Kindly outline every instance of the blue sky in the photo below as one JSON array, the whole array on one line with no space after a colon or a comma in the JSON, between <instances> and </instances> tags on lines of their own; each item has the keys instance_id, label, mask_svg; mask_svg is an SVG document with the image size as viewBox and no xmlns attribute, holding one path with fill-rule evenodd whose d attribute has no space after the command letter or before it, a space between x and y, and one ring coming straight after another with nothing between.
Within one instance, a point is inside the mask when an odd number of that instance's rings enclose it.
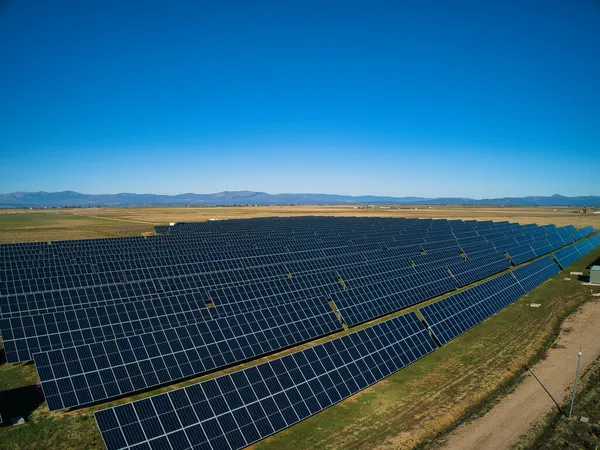
<instances>
[{"instance_id":1,"label":"blue sky","mask_svg":"<svg viewBox=\"0 0 600 450\"><path fill-rule=\"evenodd\" d=\"M87 193L148 192L168 194L230 190L419 196L493 197L531 195L600 195L600 2L593 0L508 1L500 2L427 0L367 1L174 1L110 0L101 2L1 0L0 9L0 192L74 190Z\"/></svg>"}]
</instances>

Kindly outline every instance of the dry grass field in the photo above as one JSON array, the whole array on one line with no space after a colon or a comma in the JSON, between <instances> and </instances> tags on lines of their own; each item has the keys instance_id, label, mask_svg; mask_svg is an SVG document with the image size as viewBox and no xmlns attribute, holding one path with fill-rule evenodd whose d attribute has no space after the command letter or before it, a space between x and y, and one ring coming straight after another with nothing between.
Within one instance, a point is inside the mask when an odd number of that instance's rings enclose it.
<instances>
[{"instance_id":1,"label":"dry grass field","mask_svg":"<svg viewBox=\"0 0 600 450\"><path fill-rule=\"evenodd\" d=\"M567 281L561 273L478 326L433 353L360 393L254 446L258 449L315 449L432 448L437 445L437 438L465 420L491 407L498 396L509 391L523 378L524 368L542 357L557 335L563 320L590 298L588 290L575 278ZM600 215L591 216L576 214L571 209L535 208L458 208L404 210L356 209L352 207L241 207L235 208L155 208L54 210L40 211L8 210L0 211L0 242L137 235L152 232L152 224L163 224L173 221L196 221L209 219L274 215L360 215L402 217L437 217L518 221L522 223L592 225L600 229ZM34 411L24 426L0 428L0 449L101 449L101 439L93 418L94 411L217 376L226 371L217 373L131 397L73 411L50 413L44 403ZM0 368L0 390L9 390L33 384L36 380L35 369L31 364L2 364ZM600 248L573 264L571 270L584 270L592 262L600 258ZM542 308L529 308L531 302L542 303ZM265 358L241 366L261 363ZM404 314L412 308L394 315Z\"/></svg>"}]
</instances>

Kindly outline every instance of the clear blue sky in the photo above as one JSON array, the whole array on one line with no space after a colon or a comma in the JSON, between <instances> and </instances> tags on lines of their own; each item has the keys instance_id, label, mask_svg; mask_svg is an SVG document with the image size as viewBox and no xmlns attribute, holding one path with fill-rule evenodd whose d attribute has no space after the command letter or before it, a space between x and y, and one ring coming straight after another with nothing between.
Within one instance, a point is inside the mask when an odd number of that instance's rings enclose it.
<instances>
[{"instance_id":1,"label":"clear blue sky","mask_svg":"<svg viewBox=\"0 0 600 450\"><path fill-rule=\"evenodd\" d=\"M0 0L0 192L74 190L87 193L146 192L169 194L229 190L395 195L484 197L563 194L568 195L600 195L600 0L492 1L401 0L389 1L162 1Z\"/></svg>"}]
</instances>

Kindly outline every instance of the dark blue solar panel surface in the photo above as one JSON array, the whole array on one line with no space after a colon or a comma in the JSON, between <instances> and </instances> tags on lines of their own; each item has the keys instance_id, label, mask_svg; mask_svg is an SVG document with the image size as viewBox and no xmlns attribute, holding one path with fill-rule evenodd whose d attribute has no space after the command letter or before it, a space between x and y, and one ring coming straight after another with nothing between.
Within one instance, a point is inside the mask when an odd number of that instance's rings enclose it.
<instances>
[{"instance_id":1,"label":"dark blue solar panel surface","mask_svg":"<svg viewBox=\"0 0 600 450\"><path fill-rule=\"evenodd\" d=\"M204 373L294 345L341 329L341 324L325 301L300 301L294 303L162 331L91 344L34 354L34 359L49 409L54 410L90 403L175 381L187 377Z\"/></svg>"},{"instance_id":2,"label":"dark blue solar panel surface","mask_svg":"<svg viewBox=\"0 0 600 450\"><path fill-rule=\"evenodd\" d=\"M572 246L565 248L558 251L554 252L554 256L560 267L564 269L579 259L581 255L575 246Z\"/></svg>"},{"instance_id":3,"label":"dark blue solar panel surface","mask_svg":"<svg viewBox=\"0 0 600 450\"><path fill-rule=\"evenodd\" d=\"M510 264L503 254L495 251L490 251L481 256L470 258L465 261L449 266L449 270L456 280L459 287L462 287L474 282L480 280L509 268Z\"/></svg>"},{"instance_id":4,"label":"dark blue solar panel surface","mask_svg":"<svg viewBox=\"0 0 600 450\"><path fill-rule=\"evenodd\" d=\"M408 275L397 279L393 279L378 283L339 291L330 296L345 323L349 326L355 325L418 303L450 291L456 288L456 284L447 269L434 269L412 275Z\"/></svg>"},{"instance_id":5,"label":"dark blue solar panel surface","mask_svg":"<svg viewBox=\"0 0 600 450\"><path fill-rule=\"evenodd\" d=\"M497 253L508 252L514 261L521 262L557 249L573 241L573 236L587 236L593 231L588 227L577 231L574 227L541 227L507 222L413 219L302 217L220 221L158 228L165 235L159 236L0 245L0 330L4 335L8 361L26 360L35 352L47 359L52 352L93 346L157 333L171 336L176 331L270 307L292 305L310 298L334 298L346 323L357 324L433 297L506 269L508 262ZM61 386L66 387L63 405L89 397L80 386L82 372L68 377L75 394L61 377ZM598 242L597 235L577 245L577 255L589 252ZM118 374L124 387L139 375L127 368ZM265 322L258 327L262 333L270 331L273 325ZM281 327L294 328L294 321L286 319ZM57 357L56 371L61 371L63 362ZM462 248L468 260L459 254ZM212 300L211 309L204 301Z\"/></svg>"},{"instance_id":6,"label":"dark blue solar panel surface","mask_svg":"<svg viewBox=\"0 0 600 450\"><path fill-rule=\"evenodd\" d=\"M551 256L547 256L524 266L517 268L512 272L515 277L521 286L524 288L525 292L529 292L555 275L559 273L560 269Z\"/></svg>"},{"instance_id":7,"label":"dark blue solar panel surface","mask_svg":"<svg viewBox=\"0 0 600 450\"><path fill-rule=\"evenodd\" d=\"M510 258L514 265L518 265L535 258L537 256L533 249L532 249L530 245L526 244L511 249L507 251Z\"/></svg>"},{"instance_id":8,"label":"dark blue solar panel surface","mask_svg":"<svg viewBox=\"0 0 600 450\"><path fill-rule=\"evenodd\" d=\"M441 344L445 344L459 335L488 318L517 299L525 293L524 289L518 284L516 280L509 272L498 277L424 307L420 311L429 327Z\"/></svg>"},{"instance_id":9,"label":"dark blue solar panel surface","mask_svg":"<svg viewBox=\"0 0 600 450\"><path fill-rule=\"evenodd\" d=\"M238 449L247 446L319 412L397 371L434 350L436 346L413 312L334 340L287 356L178 390L101 411L95 413L97 423L108 450L174 448L182 450L191 449Z\"/></svg>"}]
</instances>

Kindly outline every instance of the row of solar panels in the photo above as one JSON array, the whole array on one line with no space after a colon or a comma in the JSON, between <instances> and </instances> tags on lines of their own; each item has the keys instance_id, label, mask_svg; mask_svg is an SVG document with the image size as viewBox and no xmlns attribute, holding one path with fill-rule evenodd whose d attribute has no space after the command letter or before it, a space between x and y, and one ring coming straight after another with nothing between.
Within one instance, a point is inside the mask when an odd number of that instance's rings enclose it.
<instances>
[{"instance_id":1,"label":"row of solar panels","mask_svg":"<svg viewBox=\"0 0 600 450\"><path fill-rule=\"evenodd\" d=\"M189 296L132 302L123 305L99 304L93 309L81 309L73 313L62 311L13 320L5 320L1 325L4 330L8 361L28 360L35 351L60 348L81 343L88 343L188 324L190 320L206 320L230 314L246 312L250 309L272 304L263 296L249 296L247 288L243 288L245 297L240 297L240 288L224 290L213 290L209 295L220 307L210 310L206 309L203 296ZM348 288L371 284L361 292L346 289L337 295L331 290L338 286L338 279L311 276L308 282L302 282L302 277L295 277L293 281L280 279L275 283L253 285L255 290L270 293L276 284L285 283L287 289L274 291L269 296L276 296L280 302L326 295L335 299L344 320L349 324L356 324L407 306L410 301L417 302L483 278L506 268L509 264L499 253L488 255L485 262L478 258L465 262L451 264L451 259L439 260L452 274L442 271L433 271L416 274L408 264L404 266L397 261L376 265L351 267L335 272ZM395 291L393 296L381 294L386 284ZM245 305L226 305L244 300Z\"/></svg>"},{"instance_id":2,"label":"row of solar panels","mask_svg":"<svg viewBox=\"0 0 600 450\"><path fill-rule=\"evenodd\" d=\"M163 237L136 238L135 240L130 238L122 238L90 240L92 243L83 241L79 246L83 248L96 246L100 249L109 249L114 248L122 250L128 247L138 247L143 248L154 247L158 244L164 244L171 247L178 242L176 237L170 237L167 239ZM5 255L3 259L7 259L11 252L16 252L17 256L20 251L25 251L30 248L36 248L36 255L40 256L40 249L46 249L48 253L56 252L60 253L74 251L73 244L68 245L63 242L59 241L43 247L29 247L25 246L21 249L20 244L4 246L0 247L0 253ZM360 232L353 228L352 230L346 233L346 237L360 238ZM429 229L421 228L412 231L422 234L429 232ZM388 229L389 231L397 234L400 228ZM286 240L290 239L288 234L279 235ZM316 237L313 232L305 237L312 238ZM371 227L369 230L381 233L383 232ZM351 227L353 222L348 222L345 227ZM496 230L511 228L509 227L498 227ZM267 237L272 241L274 236L270 235ZM330 239L336 236L332 235L326 237ZM186 240L180 243L191 243ZM244 236L244 240L247 240L249 236ZM518 229L520 224L514 224ZM478 227L474 227L473 230L478 230ZM486 230L480 230L482 234Z\"/></svg>"},{"instance_id":3,"label":"row of solar panels","mask_svg":"<svg viewBox=\"0 0 600 450\"><path fill-rule=\"evenodd\" d=\"M140 277L135 273L135 269L161 268L162 272L154 276L165 276L164 272L190 273L195 271L209 272L259 266L298 260L322 258L343 254L389 252L393 250L399 254L411 254L416 256L423 251L430 252L449 245L459 246L455 240L422 245L402 246L378 245L373 243L368 245L326 249L308 250L291 253L274 253L269 255L255 256L247 252L243 254L222 254L208 262L205 256L192 253L184 256L179 255L169 258L159 258L149 255L141 255L135 259L117 261L100 262L93 260L89 263L82 262L55 268L29 269L6 271L0 273L2 289L6 295L10 293L57 289L69 287L70 280L64 278L85 275L88 279L78 282L82 285L96 285L110 283L99 277L111 277L113 282L123 282ZM460 247L466 254L477 244L493 243L495 247L505 251L521 245L526 247L528 242L555 245L565 245L573 240L557 238L541 238L536 241L531 237L522 237L491 240L487 241L484 237L474 241L460 243Z\"/></svg>"},{"instance_id":4,"label":"row of solar panels","mask_svg":"<svg viewBox=\"0 0 600 450\"><path fill-rule=\"evenodd\" d=\"M23 260L10 260L4 257L2 270L7 271L30 267L41 267L63 265L72 265L83 260L110 260L119 261L142 255L147 253L153 256L163 256L187 254L194 252L199 252L204 255L206 260L222 259L221 255L243 256L257 256L265 254L296 252L322 248L353 247L377 244L379 248L404 246L414 244L425 244L454 239L459 243L466 243L470 240L483 240L478 238L485 237L485 240L493 240L495 236L489 235L479 235L474 232L460 236L452 235L439 236L434 238L426 236L408 236L395 233L390 235L384 235L380 233L365 236L360 239L354 238L314 238L308 239L303 242L260 242L247 241L247 245L226 246L220 245L214 248L186 243L179 244L175 243L161 247L129 248L125 249L101 248L91 251L72 251L50 255L41 255L37 254L24 256ZM524 234L518 233L498 233L496 237L519 237ZM537 237L533 233L528 236Z\"/></svg>"},{"instance_id":5,"label":"row of solar panels","mask_svg":"<svg viewBox=\"0 0 600 450\"><path fill-rule=\"evenodd\" d=\"M376 264L383 269L398 259L398 255L381 254L379 259L366 260L362 254L351 257L322 258L318 260L306 261L249 269L243 269L189 276L182 276L163 279L159 281L134 282L87 288L66 289L23 295L0 297L0 312L2 318L20 317L67 311L99 306L105 306L142 300L160 299L178 294L197 294L196 302L208 299L207 291L222 286L231 286L257 283L264 279L277 279L288 278L290 274L294 274L292 279L298 279L310 273L327 273L331 276L330 283L335 285L334 275L341 276L339 272L343 267L362 269L366 266ZM425 254L423 264L413 264L411 259L404 259L406 267L413 265L415 270L422 271L438 266L447 267L462 259L458 256L451 258L440 258L428 262ZM479 252L468 253L474 258L494 250L487 248ZM542 253L538 253L530 257L538 256ZM0 325L3 330L7 325ZM445 252L439 251L440 256Z\"/></svg>"},{"instance_id":6,"label":"row of solar panels","mask_svg":"<svg viewBox=\"0 0 600 450\"><path fill-rule=\"evenodd\" d=\"M112 304L80 309L72 312L58 312L3 319L0 324L2 330L7 360L12 362L29 360L34 352L61 348L84 343L93 343L115 338L186 325L195 320L208 320L308 298L334 298L343 317L349 324L356 322L352 320L349 305L363 301L354 294L360 289L378 292L386 285L393 285L395 291L418 301L446 292L467 283L464 278L480 279L490 274L489 269L496 271L508 268L509 264L502 254L496 252L464 262L460 256L440 261L445 268L434 268L419 273L405 260L395 260L336 269L328 268L322 272L263 281L250 284L221 287L216 286L202 295L166 296L158 299L135 301L123 304ZM335 292L348 293L345 303L336 296ZM214 307L207 308L205 298L211 298ZM433 289L422 289L428 283L435 285ZM449 272L450 267L457 280L453 279Z\"/></svg>"},{"instance_id":7,"label":"row of solar panels","mask_svg":"<svg viewBox=\"0 0 600 450\"><path fill-rule=\"evenodd\" d=\"M203 234L195 232L189 236L171 236L167 238L163 236L124 238L116 238L109 241L102 239L96 239L73 241L54 241L49 244L43 243L12 244L4 246L0 251L3 254L17 253L21 250L26 251L46 251L50 252L80 248L107 247L140 246L157 245L175 242L188 242L198 240L205 240L206 242L228 240L240 237L244 239L251 238L258 239L265 237L287 240L293 240L304 236L321 235L328 237L341 236L351 236L360 237L362 231L384 232L388 231L412 233L416 232L421 233L434 229L428 226L411 228L411 224L420 219L394 219L383 223L378 219L363 219L358 222L352 218L334 218L327 227L317 227L311 226L290 232L281 221L268 224L260 224L260 228L251 233L236 234L236 229L229 229L221 233L214 229L207 233ZM235 228L239 227L245 221L236 221ZM256 218L245 222L252 223L257 222ZM295 219L284 219L289 222Z\"/></svg>"},{"instance_id":8,"label":"row of solar panels","mask_svg":"<svg viewBox=\"0 0 600 450\"><path fill-rule=\"evenodd\" d=\"M548 256L420 309L428 333L415 313L410 313L286 356L177 390L96 412L97 423L108 450L135 449L240 449L284 429L346 398L428 354L499 311L560 271L552 257ZM598 247L600 239L595 235L576 248L580 254Z\"/></svg>"},{"instance_id":9,"label":"row of solar panels","mask_svg":"<svg viewBox=\"0 0 600 450\"><path fill-rule=\"evenodd\" d=\"M552 228L547 226L543 227L536 227L522 226L518 224L514 224L517 228L516 232L519 234L534 234L538 232L544 234L554 233L560 231L569 234L577 231L571 226L565 227L561 229ZM387 235L392 237L396 236L404 240L409 237L417 237L421 239L425 237L431 237L427 229L421 229L417 235L411 234L401 235L395 230L384 232L370 231L377 234L381 238ZM97 245L100 247L94 251L118 251L120 253L126 250L121 244L113 248L112 244L122 239L116 238L114 239L99 239ZM168 249L172 249L180 244L175 240L176 238L169 237L167 238L161 238L164 245ZM375 235L362 236L355 231L350 231L346 238L342 236L336 236L341 239L348 239L348 236L355 240L359 238L372 239ZM133 250L140 250L142 249L146 251L162 247L154 245L145 245L141 248L133 248ZM506 227L502 227L495 229L489 229L486 231L497 233L506 233ZM253 246L259 242L250 237L244 237L244 243L253 242ZM45 246L49 249L60 249L62 246L58 242L50 246ZM150 242L162 242L148 238L140 240L139 243ZM486 230L475 231L478 229L474 228L470 233L478 233L483 236ZM266 242L272 245L275 241L271 235ZM326 240L333 241L335 236L328 236ZM235 246L238 250L243 242L239 242ZM314 234L308 237L312 239L319 239ZM190 245L190 242L184 241L181 245ZM445 234L444 238L454 235L452 234ZM0 246L0 253L2 250L4 246ZM125 242L130 243L134 241L129 240ZM37 255L39 260L43 259ZM67 250L73 252L73 249ZM222 248L221 244L218 248Z\"/></svg>"},{"instance_id":10,"label":"row of solar panels","mask_svg":"<svg viewBox=\"0 0 600 450\"><path fill-rule=\"evenodd\" d=\"M276 278L267 279L262 273L263 282L226 284L223 279L215 281L215 285L201 293L196 289L194 293L183 296L172 295L179 290L166 288L168 296L119 303L92 302L96 297L86 298L89 302L80 302L80 308L69 313L67 306L75 306L77 298L69 298L70 302L46 299L32 304L38 308L18 309L24 305L12 304L0 324L3 334L8 362L29 360L34 352L66 347L77 344L98 342L108 339L164 329L188 324L190 320L206 320L268 306L275 300L279 303L305 298L332 297L346 323L353 325L428 299L486 277L509 267L509 263L503 255L493 249L486 248L465 262L456 249L427 255L441 255L421 265L414 264L414 259L390 259L360 264L342 266L338 258L328 266L316 267L311 264L294 268L293 272L300 275L291 278L283 277L283 271L276 273ZM205 299L211 299L215 308L207 309ZM194 288L209 284L195 279Z\"/></svg>"},{"instance_id":11,"label":"row of solar panels","mask_svg":"<svg viewBox=\"0 0 600 450\"><path fill-rule=\"evenodd\" d=\"M260 258L242 258L217 261L210 263L191 263L172 266L163 266L163 271L150 273L149 268L143 269L136 269L90 274L57 274L52 277L22 279L7 279L12 278L11 274L4 273L5 280L0 283L0 291L4 297L21 293L42 292L89 286L98 286L143 280L159 279L168 276L188 275L192 273L232 270L237 268L258 266L293 261L297 258L304 259L324 258L322 249L318 251L264 256ZM521 245L515 240L503 241L502 251L514 250L517 257L511 255L512 259L519 263L524 261L538 253L526 242L527 238L522 238ZM542 249L547 248L545 252L549 251L565 244L564 240L549 241L543 238L542 241L531 241ZM405 249L417 254L420 247L414 246L412 247L399 247L395 249L399 254ZM32 274L19 272L19 277ZM500 241L492 241L497 247ZM470 248L466 245L462 249ZM349 252L355 249L350 247ZM375 252L379 250L368 250ZM422 257L417 258L422 261Z\"/></svg>"},{"instance_id":12,"label":"row of solar panels","mask_svg":"<svg viewBox=\"0 0 600 450\"><path fill-rule=\"evenodd\" d=\"M50 410L65 408L100 401L212 371L340 330L341 325L324 298L304 302L296 300L252 312L124 338L42 352L33 355ZM456 285L446 284L436 279L430 284L417 279L407 291L401 286L382 283L368 292L372 295L373 311L370 316L361 318L356 322L391 312L423 300L419 293L426 292L426 299L454 289ZM473 293L473 299L480 300L485 297L478 291L507 293L500 298L516 298L536 284L528 278L538 274L539 260L530 266L516 269L514 273L520 284L508 273L465 292ZM432 330L441 342L453 333L460 333L473 322L467 313L449 329L447 318L441 319L439 310L430 314ZM467 294L461 293L448 298L457 298L462 306L469 302L463 299ZM441 289L428 291L423 284L442 285ZM588 243L590 249L600 243L595 235ZM367 305L370 301L361 296L355 306ZM494 309L479 310L475 305L473 310L481 316ZM437 322L444 322L444 331L435 331ZM387 302L391 305L385 310L377 309ZM540 260L553 263L551 256ZM398 296L407 301L399 304ZM338 307L343 318L345 311ZM461 312L447 308L457 314Z\"/></svg>"},{"instance_id":13,"label":"row of solar panels","mask_svg":"<svg viewBox=\"0 0 600 450\"><path fill-rule=\"evenodd\" d=\"M533 236L506 237L493 239L489 237L477 236L458 240L451 238L431 243L415 243L380 241L376 238L365 244L354 244L350 246L333 246L329 243L320 243L315 249L310 248L294 251L278 248L267 248L231 251L215 253L198 253L195 249L175 255L150 255L146 254L132 255L119 254L120 259L102 260L97 256L86 263L80 258L76 264L70 260L58 266L43 266L0 271L0 281L15 281L36 278L53 277L85 273L100 273L127 269L139 261L145 262L140 267L150 267L169 266L194 262L207 262L230 260L240 260L247 265L257 265L261 261L254 261L250 258L277 258L282 261L323 256L333 256L337 254L367 251L379 251L387 249L406 249L404 253L435 250L443 244L465 247L478 243L494 242L498 245L502 244L511 245L519 242L523 243L534 240ZM561 241L566 244L573 241L572 237L552 236L549 240ZM157 261L152 265L153 260Z\"/></svg>"}]
</instances>

